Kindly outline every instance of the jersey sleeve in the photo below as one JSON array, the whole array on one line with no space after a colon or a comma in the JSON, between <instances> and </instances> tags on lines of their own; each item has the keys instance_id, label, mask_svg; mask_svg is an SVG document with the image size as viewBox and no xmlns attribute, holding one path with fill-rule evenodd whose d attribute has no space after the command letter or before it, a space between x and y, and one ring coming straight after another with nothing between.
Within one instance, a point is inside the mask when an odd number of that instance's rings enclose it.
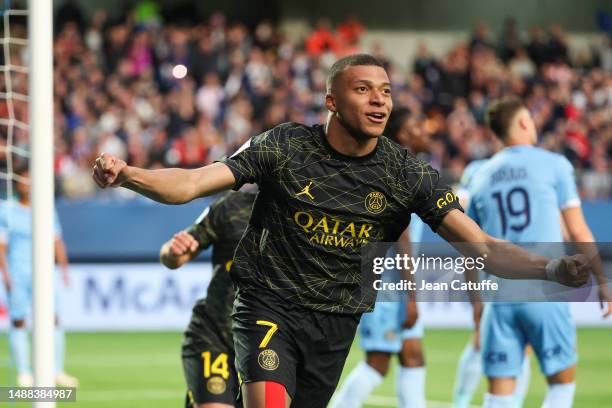
<instances>
[{"instance_id":1,"label":"jersey sleeve","mask_svg":"<svg viewBox=\"0 0 612 408\"><path fill-rule=\"evenodd\" d=\"M472 197L469 202L467 210L467 215L478 224L480 225L480 221L478 215L476 207L476 199Z\"/></svg>"},{"instance_id":2,"label":"jersey sleeve","mask_svg":"<svg viewBox=\"0 0 612 408\"><path fill-rule=\"evenodd\" d=\"M219 216L221 212L223 212L225 197L224 197L217 200L209 206L205 208L196 220L186 231L192 235L198 241L200 249L205 249L217 242L220 233Z\"/></svg>"},{"instance_id":3,"label":"jersey sleeve","mask_svg":"<svg viewBox=\"0 0 612 408\"><path fill-rule=\"evenodd\" d=\"M555 190L557 197L559 208L563 210L568 208L579 207L581 203L575 180L575 174L574 169L570 162L564 157L560 157L557 172L556 171L557 179L555 185Z\"/></svg>"},{"instance_id":4,"label":"jersey sleeve","mask_svg":"<svg viewBox=\"0 0 612 408\"><path fill-rule=\"evenodd\" d=\"M485 163L486 159L481 159L470 162L465 168L461 178L460 179L457 194L459 198L465 201L469 200L470 196L470 186L473 180L476 173L480 168Z\"/></svg>"},{"instance_id":5,"label":"jersey sleeve","mask_svg":"<svg viewBox=\"0 0 612 408\"><path fill-rule=\"evenodd\" d=\"M237 151L232 156L222 159L221 162L227 165L232 172L236 180L234 190L237 190L245 184L250 183L260 184L262 180L272 176L277 169L282 157L282 147L283 133L287 131L284 127L279 126L251 138Z\"/></svg>"},{"instance_id":6,"label":"jersey sleeve","mask_svg":"<svg viewBox=\"0 0 612 408\"><path fill-rule=\"evenodd\" d=\"M440 181L439 172L424 162L417 174L419 180L418 189L416 196L417 202L414 211L434 232L438 229L445 215L453 209L463 210L459 203L458 198L449 186Z\"/></svg>"},{"instance_id":7,"label":"jersey sleeve","mask_svg":"<svg viewBox=\"0 0 612 408\"><path fill-rule=\"evenodd\" d=\"M212 223L211 206L205 208L198 218L196 219L195 223L185 230L194 237L198 241L200 249L204 249L208 247L213 244L217 240L217 236Z\"/></svg>"}]
</instances>

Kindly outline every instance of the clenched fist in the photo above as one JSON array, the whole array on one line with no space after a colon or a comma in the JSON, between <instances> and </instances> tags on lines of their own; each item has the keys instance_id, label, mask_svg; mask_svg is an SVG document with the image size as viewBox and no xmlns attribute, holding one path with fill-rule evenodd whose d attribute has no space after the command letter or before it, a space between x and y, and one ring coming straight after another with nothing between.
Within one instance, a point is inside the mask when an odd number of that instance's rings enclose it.
<instances>
[{"instance_id":1,"label":"clenched fist","mask_svg":"<svg viewBox=\"0 0 612 408\"><path fill-rule=\"evenodd\" d=\"M175 256L181 256L186 254L190 254L196 252L199 246L199 243L192 235L185 231L180 231L174 235L170 242L169 247L171 254Z\"/></svg>"},{"instance_id":2,"label":"clenched fist","mask_svg":"<svg viewBox=\"0 0 612 408\"><path fill-rule=\"evenodd\" d=\"M109 186L114 187L120 186L126 179L124 172L124 170L127 166L126 162L114 156L103 153L95 160L95 163L93 167L92 176L97 185L102 188L105 188Z\"/></svg>"},{"instance_id":3,"label":"clenched fist","mask_svg":"<svg viewBox=\"0 0 612 408\"><path fill-rule=\"evenodd\" d=\"M589 260L585 255L580 254L578 255L568 256L558 259L551 260L546 267L546 273L549 280L553 280L570 287L579 287L585 285L588 281L590 269L592 268L591 262Z\"/></svg>"}]
</instances>

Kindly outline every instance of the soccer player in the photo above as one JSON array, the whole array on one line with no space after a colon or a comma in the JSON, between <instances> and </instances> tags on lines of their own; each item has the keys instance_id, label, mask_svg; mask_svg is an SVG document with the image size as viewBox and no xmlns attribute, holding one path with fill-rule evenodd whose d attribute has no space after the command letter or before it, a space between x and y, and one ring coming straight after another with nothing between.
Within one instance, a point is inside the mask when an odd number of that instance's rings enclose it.
<instances>
[{"instance_id":1,"label":"soccer player","mask_svg":"<svg viewBox=\"0 0 612 408\"><path fill-rule=\"evenodd\" d=\"M593 236L584 219L571 165L563 156L532 146L538 138L532 117L519 98L507 97L490 106L488 113L488 125L506 146L479 169L469 189L470 202L469 214L491 235L515 242L564 242L558 215L560 210L572 240L576 242L593 242ZM510 408L515 406L516 400L514 395L515 379L520 373L526 344L530 344L539 360L542 373L546 376L549 386L543 406L547 408L571 407L575 390L576 348L576 330L571 320L568 303L527 303L492 303L486 307L481 323L481 343L484 371L490 384L485 399L484 408ZM606 293L602 293L602 301L608 302L604 316L609 314L611 305Z\"/></svg>"},{"instance_id":2,"label":"soccer player","mask_svg":"<svg viewBox=\"0 0 612 408\"><path fill-rule=\"evenodd\" d=\"M30 347L26 325L26 319L30 316L32 299L32 218L30 196L29 169L25 166L15 170L14 186L17 200L10 199L0 205L0 268L8 297L10 323L9 334L9 346L17 369L17 386L30 387L35 385L30 364ZM58 293L61 285L56 284L55 370L55 381L58 386L74 387L78 385L78 380L64 372L65 334L59 320L57 302ZM54 212L55 243L54 243L55 257L60 269L64 285L69 285L68 262L65 246L61 236L61 226L56 212Z\"/></svg>"},{"instance_id":3,"label":"soccer player","mask_svg":"<svg viewBox=\"0 0 612 408\"><path fill-rule=\"evenodd\" d=\"M186 408L212 408L235 407L238 393L238 382L235 369L230 315L234 298L234 292L229 273L235 248L247 225L255 198L255 193L239 191L227 193L204 210L192 226L185 230L177 233L160 248L160 261L169 268L175 269L195 258L201 251L212 245L213 276L209 285L206 298L198 300L193 309L191 320L185 334L182 350L182 357L184 373L188 387Z\"/></svg>"},{"instance_id":4,"label":"soccer player","mask_svg":"<svg viewBox=\"0 0 612 408\"><path fill-rule=\"evenodd\" d=\"M462 211L453 192L439 180L438 172L392 141L381 136L392 108L391 85L383 64L368 54L356 54L337 60L328 75L325 103L329 112L327 124L311 126L287 122L252 138L228 159L197 169L173 169L147 170L129 166L118 158L103 154L95 160L92 176L100 187L123 186L163 203L178 204L251 182L257 183L260 189L249 224L236 250L231 275L237 287L233 316L233 332L237 370L241 376L245 406L249 408L304 407L325 407L337 383L362 313L371 310L375 301L374 274L361 271L362 260L366 266L372 264L371 253L376 242L396 242L414 213L449 242L465 242L464 254L486 258L485 266L498 276L521 279L554 279L572 287L586 284L590 266L585 256L564 257L557 261L531 254L516 246L499 247L491 244L497 240L486 234Z\"/></svg>"},{"instance_id":5,"label":"soccer player","mask_svg":"<svg viewBox=\"0 0 612 408\"><path fill-rule=\"evenodd\" d=\"M483 308L482 302L478 299L472 299L472 304L474 320L474 331L469 341L461 354L457 370L453 394L453 408L468 408L482 377L482 360L480 350L480 324ZM460 185L457 193L462 207L467 208L469 204L469 190L470 184L481 167L486 163L488 159L481 159L470 162L466 167L460 181ZM514 393L516 402L515 407L521 407L528 390L531 371L529 355L527 346L521 372L517 378L517 382Z\"/></svg>"},{"instance_id":6,"label":"soccer player","mask_svg":"<svg viewBox=\"0 0 612 408\"><path fill-rule=\"evenodd\" d=\"M337 393L332 408L357 408L362 406L370 393L380 384L387 373L392 355L397 353L401 368L397 378L396 391L402 408L418 408L425 407L425 361L422 344L423 330L422 321L418 319L418 310L413 292L409 300L381 301L376 303L374 311L363 315L360 324L361 346L366 352L366 361L358 364L351 372ZM401 145L409 148L413 154L417 154L427 151L429 144L429 135L425 128L423 119L406 108L400 108L393 111L387 124L384 134ZM422 233L423 223L417 216L413 216L408 229L401 235L399 243L402 248L397 248L410 254L411 248L410 241L419 243ZM382 276L383 280L397 278L395 271L387 270Z\"/></svg>"}]
</instances>

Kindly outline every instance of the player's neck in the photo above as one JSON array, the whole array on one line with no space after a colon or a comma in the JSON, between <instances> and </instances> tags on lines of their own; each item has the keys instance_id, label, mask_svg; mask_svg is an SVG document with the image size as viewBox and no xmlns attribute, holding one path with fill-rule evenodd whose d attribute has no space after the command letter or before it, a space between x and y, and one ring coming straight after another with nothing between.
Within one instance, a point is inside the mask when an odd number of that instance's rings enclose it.
<instances>
[{"instance_id":1,"label":"player's neck","mask_svg":"<svg viewBox=\"0 0 612 408\"><path fill-rule=\"evenodd\" d=\"M505 145L506 143L506 147L526 146L530 146L533 145L532 141L527 136L519 135L513 135L507 139Z\"/></svg>"},{"instance_id":2,"label":"player's neck","mask_svg":"<svg viewBox=\"0 0 612 408\"><path fill-rule=\"evenodd\" d=\"M371 153L376 147L378 139L365 137L361 138L356 137L347 130L337 118L332 117L327 123L325 131L327 140L330 146L339 153L346 156L357 157L365 156Z\"/></svg>"}]
</instances>

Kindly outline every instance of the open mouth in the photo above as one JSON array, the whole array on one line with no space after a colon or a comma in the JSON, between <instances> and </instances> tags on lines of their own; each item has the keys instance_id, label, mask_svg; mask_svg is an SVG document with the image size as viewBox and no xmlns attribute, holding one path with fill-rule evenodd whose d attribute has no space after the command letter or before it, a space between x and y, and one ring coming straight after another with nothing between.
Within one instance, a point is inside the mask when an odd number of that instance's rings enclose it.
<instances>
[{"instance_id":1,"label":"open mouth","mask_svg":"<svg viewBox=\"0 0 612 408\"><path fill-rule=\"evenodd\" d=\"M373 112L371 113L366 113L366 117L367 116L369 120L375 123L384 123L385 119L387 115L385 113L379 112Z\"/></svg>"}]
</instances>

